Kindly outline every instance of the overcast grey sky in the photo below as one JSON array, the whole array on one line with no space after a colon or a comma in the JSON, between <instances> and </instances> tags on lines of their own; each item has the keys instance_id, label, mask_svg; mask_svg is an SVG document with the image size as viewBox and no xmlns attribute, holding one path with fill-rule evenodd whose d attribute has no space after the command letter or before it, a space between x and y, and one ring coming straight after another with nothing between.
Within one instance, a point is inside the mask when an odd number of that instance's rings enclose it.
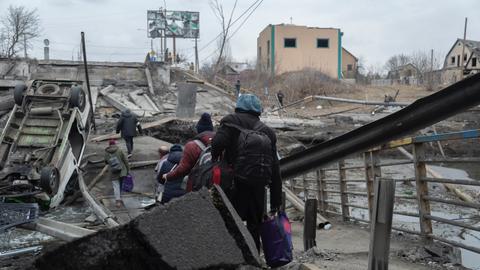
<instances>
[{"instance_id":1,"label":"overcast grey sky","mask_svg":"<svg viewBox=\"0 0 480 270\"><path fill-rule=\"evenodd\" d=\"M269 24L289 23L291 17L294 24L311 26L340 28L344 33L343 45L356 56L362 58L367 66L382 66L389 56L400 53L410 53L417 50L433 50L446 54L457 38L463 35L464 17L469 18L467 39L480 40L480 1L476 0L344 0L264 0L259 7L231 39L232 56L237 61L252 60L256 58L256 39L259 32ZM138 0L0 0L0 12L4 14L8 5L22 5L32 8L37 8L42 22L43 34L35 43L31 54L38 58L43 58L43 38L49 38L51 46L51 59L71 59L72 55L76 58L80 40L80 32L85 31L87 39L88 59L95 60L128 61L142 61L150 47L150 41L146 35L146 10L162 7L164 1ZM208 47L204 46L221 32L218 21L211 10L208 0L165 0L168 9L196 11L200 11L200 36L199 44L201 61L210 56L215 49L215 41ZM178 50L181 54L193 57L194 42L190 40L178 40L177 44ZM256 0L240 0L233 18L236 18ZM234 0L220 0L227 11L233 6ZM240 26L241 20L233 26L233 30ZM157 39L154 46L159 47Z\"/></svg>"}]
</instances>

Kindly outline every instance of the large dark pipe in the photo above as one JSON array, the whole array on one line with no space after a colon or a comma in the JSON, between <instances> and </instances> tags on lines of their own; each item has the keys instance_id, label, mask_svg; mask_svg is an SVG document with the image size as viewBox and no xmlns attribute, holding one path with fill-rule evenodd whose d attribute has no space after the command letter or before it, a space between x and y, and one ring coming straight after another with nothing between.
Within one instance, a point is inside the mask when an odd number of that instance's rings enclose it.
<instances>
[{"instance_id":1,"label":"large dark pipe","mask_svg":"<svg viewBox=\"0 0 480 270\"><path fill-rule=\"evenodd\" d=\"M312 170L326 164L336 161L349 155L369 149L426 127L450 117L476 105L480 104L480 74L476 74L429 96L419 99L410 105L399 111L347 133L325 142L314 146L303 151L285 158L280 161L281 174L283 178L290 178Z\"/></svg>"}]
</instances>

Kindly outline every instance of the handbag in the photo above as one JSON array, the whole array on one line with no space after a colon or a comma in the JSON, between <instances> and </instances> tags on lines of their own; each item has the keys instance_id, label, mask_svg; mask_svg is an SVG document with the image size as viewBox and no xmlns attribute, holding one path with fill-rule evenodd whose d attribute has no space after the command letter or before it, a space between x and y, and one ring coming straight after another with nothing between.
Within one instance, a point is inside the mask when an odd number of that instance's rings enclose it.
<instances>
[{"instance_id":1,"label":"handbag","mask_svg":"<svg viewBox=\"0 0 480 270\"><path fill-rule=\"evenodd\" d=\"M131 192L133 190L134 184L134 180L132 175L130 174L126 175L128 176L123 177L122 181L121 190L125 192Z\"/></svg>"},{"instance_id":2,"label":"handbag","mask_svg":"<svg viewBox=\"0 0 480 270\"><path fill-rule=\"evenodd\" d=\"M291 262L293 258L293 248L291 232L291 225L285 212L279 211L278 213L272 216L266 216L261 227L261 239L266 262L269 267L279 267L287 264Z\"/></svg>"}]
</instances>

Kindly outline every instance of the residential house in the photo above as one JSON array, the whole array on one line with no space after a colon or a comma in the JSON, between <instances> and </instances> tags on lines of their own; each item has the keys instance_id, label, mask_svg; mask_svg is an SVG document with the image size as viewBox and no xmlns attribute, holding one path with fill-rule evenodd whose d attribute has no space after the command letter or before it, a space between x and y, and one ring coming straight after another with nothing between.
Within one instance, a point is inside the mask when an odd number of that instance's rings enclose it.
<instances>
[{"instance_id":1,"label":"residential house","mask_svg":"<svg viewBox=\"0 0 480 270\"><path fill-rule=\"evenodd\" d=\"M272 74L276 75L287 72L293 71L297 71L309 68L318 70L333 78L341 79L347 76L342 74L352 75L356 72L357 62L357 58L347 51L342 49L342 33L340 29L336 28L327 28L311 27L288 24L280 24L276 25L268 25L265 29L261 31L257 40L257 63L259 68ZM348 59L343 63L342 58Z\"/></svg>"},{"instance_id":2,"label":"residential house","mask_svg":"<svg viewBox=\"0 0 480 270\"><path fill-rule=\"evenodd\" d=\"M358 58L354 56L354 55L344 48L342 48L342 78L349 79L355 79L357 75L358 67Z\"/></svg>"},{"instance_id":3,"label":"residential house","mask_svg":"<svg viewBox=\"0 0 480 270\"><path fill-rule=\"evenodd\" d=\"M442 76L442 81L446 83L453 83L458 81L463 78L462 73L462 64L465 68L464 75L474 74L480 72L480 41L464 40L459 38L457 39L445 58ZM461 56L464 49L463 60Z\"/></svg>"},{"instance_id":4,"label":"residential house","mask_svg":"<svg viewBox=\"0 0 480 270\"><path fill-rule=\"evenodd\" d=\"M417 84L421 83L421 73L418 68L414 65L410 63L408 63L408 64L400 66L388 72L387 79L388 79L392 82L391 83L410 85Z\"/></svg>"}]
</instances>

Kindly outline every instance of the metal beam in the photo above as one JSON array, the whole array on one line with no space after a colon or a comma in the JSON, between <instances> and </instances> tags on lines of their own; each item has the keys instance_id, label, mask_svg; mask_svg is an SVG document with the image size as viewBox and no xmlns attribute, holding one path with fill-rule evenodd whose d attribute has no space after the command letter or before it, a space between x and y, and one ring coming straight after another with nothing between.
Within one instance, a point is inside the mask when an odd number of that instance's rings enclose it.
<instances>
[{"instance_id":1,"label":"metal beam","mask_svg":"<svg viewBox=\"0 0 480 270\"><path fill-rule=\"evenodd\" d=\"M476 105L480 104L480 74L476 74L429 96L420 99L401 110L328 141L314 146L298 153L285 158L280 161L281 167L281 174L283 178L290 178L304 173L333 162L354 153L360 152L406 135L436 123L461 112Z\"/></svg>"}]
</instances>

